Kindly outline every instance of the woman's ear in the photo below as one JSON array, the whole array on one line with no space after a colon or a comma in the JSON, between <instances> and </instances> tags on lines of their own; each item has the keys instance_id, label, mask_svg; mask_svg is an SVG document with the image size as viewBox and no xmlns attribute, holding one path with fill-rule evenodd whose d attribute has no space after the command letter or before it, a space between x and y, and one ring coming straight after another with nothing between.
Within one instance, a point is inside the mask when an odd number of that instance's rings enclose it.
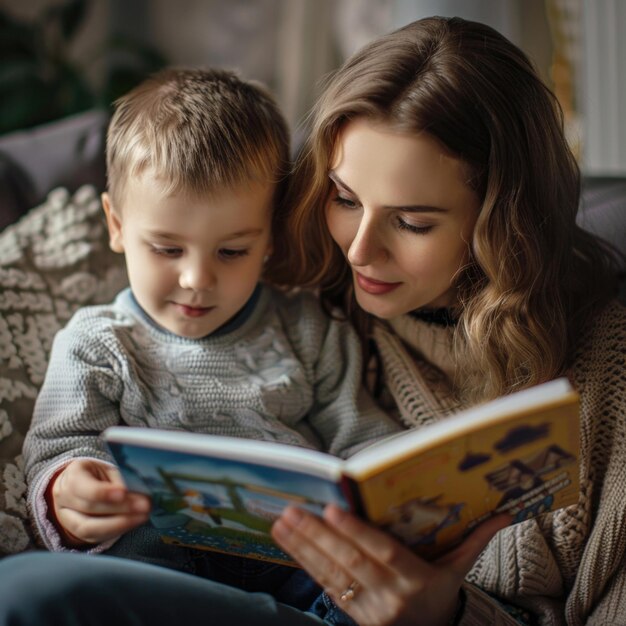
<instances>
[{"instance_id":1,"label":"woman's ear","mask_svg":"<svg viewBox=\"0 0 626 626\"><path fill-rule=\"evenodd\" d=\"M119 253L123 253L124 251L121 219L116 210L113 208L109 194L105 192L101 196L102 205L104 210L109 234L109 244L112 251Z\"/></svg>"}]
</instances>

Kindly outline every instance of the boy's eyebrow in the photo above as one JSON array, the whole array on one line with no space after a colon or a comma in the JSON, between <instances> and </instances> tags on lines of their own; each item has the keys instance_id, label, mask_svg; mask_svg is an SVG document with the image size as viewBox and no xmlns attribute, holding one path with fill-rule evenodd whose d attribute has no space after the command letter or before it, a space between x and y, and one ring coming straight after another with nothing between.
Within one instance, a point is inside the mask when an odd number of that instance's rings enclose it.
<instances>
[{"instance_id":1,"label":"boy's eyebrow","mask_svg":"<svg viewBox=\"0 0 626 626\"><path fill-rule=\"evenodd\" d=\"M235 239L247 236L256 236L261 234L265 231L261 228L249 228L247 229L242 229L228 234L221 238L225 240ZM180 237L177 234L164 231L154 230L148 230L147 235L151 237L162 239L176 239Z\"/></svg>"},{"instance_id":2,"label":"boy's eyebrow","mask_svg":"<svg viewBox=\"0 0 626 626\"><path fill-rule=\"evenodd\" d=\"M243 229L227 235L224 239L234 239L246 236L255 236L263 233L263 228L249 228L247 229Z\"/></svg>"},{"instance_id":3,"label":"boy's eyebrow","mask_svg":"<svg viewBox=\"0 0 626 626\"><path fill-rule=\"evenodd\" d=\"M400 205L396 206L390 205L383 205L382 208L389 209L400 209L409 212L418 212L422 213L427 212L433 212L444 213L448 212L448 209L429 205ZM351 189L351 188L344 183L334 170L330 170L328 176L334 182L337 187L355 196L358 196Z\"/></svg>"}]
</instances>

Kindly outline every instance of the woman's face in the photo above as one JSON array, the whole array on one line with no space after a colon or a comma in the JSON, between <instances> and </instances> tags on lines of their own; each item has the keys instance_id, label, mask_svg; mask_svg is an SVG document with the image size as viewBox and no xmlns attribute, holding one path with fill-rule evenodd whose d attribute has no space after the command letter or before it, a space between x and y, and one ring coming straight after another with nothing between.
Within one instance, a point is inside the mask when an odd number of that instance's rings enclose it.
<instances>
[{"instance_id":1,"label":"woman's face","mask_svg":"<svg viewBox=\"0 0 626 626\"><path fill-rule=\"evenodd\" d=\"M352 270L357 301L364 310L380 318L388 319L421 307L445 307L455 303L453 281L460 268L467 262L471 238L481 201L467 183L468 171L463 162L450 156L438 141L428 134L402 134L383 124L358 118L349 122L340 133L329 175L333 185L326 207L327 224L331 235L344 254Z\"/></svg>"}]
</instances>

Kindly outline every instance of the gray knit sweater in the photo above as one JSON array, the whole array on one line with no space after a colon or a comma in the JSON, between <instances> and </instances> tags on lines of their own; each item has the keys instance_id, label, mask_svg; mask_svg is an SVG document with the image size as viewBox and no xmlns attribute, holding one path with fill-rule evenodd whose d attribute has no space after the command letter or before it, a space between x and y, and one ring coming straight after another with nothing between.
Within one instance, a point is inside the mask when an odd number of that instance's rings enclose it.
<instances>
[{"instance_id":1,"label":"gray knit sweater","mask_svg":"<svg viewBox=\"0 0 626 626\"><path fill-rule=\"evenodd\" d=\"M361 384L361 358L359 342L349 323L330 320L311 294L283 295L265 286L259 289L250 304L228 326L203 339L188 339L171 334L152 322L136 303L129 289L120 293L112 305L87 307L79 311L55 337L47 374L37 400L31 427L26 438L24 452L29 490L28 503L42 541L48 549L64 549L57 531L48 519L45 492L50 479L72 459L83 457L111 460L98 435L110 425L125 424L130 426L153 427L276 441L327 451L344 458L366 443L396 431L400 428L375 406Z\"/></svg>"}]
</instances>

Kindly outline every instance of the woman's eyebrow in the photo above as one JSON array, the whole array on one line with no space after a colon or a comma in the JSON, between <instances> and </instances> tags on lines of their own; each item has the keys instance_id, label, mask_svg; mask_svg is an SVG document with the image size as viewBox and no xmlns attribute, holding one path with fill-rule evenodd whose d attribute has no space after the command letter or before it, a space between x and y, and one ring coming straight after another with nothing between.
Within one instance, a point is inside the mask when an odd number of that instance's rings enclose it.
<instances>
[{"instance_id":1,"label":"woman's eyebrow","mask_svg":"<svg viewBox=\"0 0 626 626\"><path fill-rule=\"evenodd\" d=\"M383 205L382 208L400 210L408 212L423 213L447 213L449 209L430 205L423 205L419 204L417 205L400 205L396 206L392 205ZM339 177L334 170L330 170L328 176L335 184L339 188L357 197L358 197Z\"/></svg>"},{"instance_id":2,"label":"woman's eyebrow","mask_svg":"<svg viewBox=\"0 0 626 626\"><path fill-rule=\"evenodd\" d=\"M340 178L334 170L330 170L328 175L331 180L339 187L348 192L354 195L356 195Z\"/></svg>"}]
</instances>

